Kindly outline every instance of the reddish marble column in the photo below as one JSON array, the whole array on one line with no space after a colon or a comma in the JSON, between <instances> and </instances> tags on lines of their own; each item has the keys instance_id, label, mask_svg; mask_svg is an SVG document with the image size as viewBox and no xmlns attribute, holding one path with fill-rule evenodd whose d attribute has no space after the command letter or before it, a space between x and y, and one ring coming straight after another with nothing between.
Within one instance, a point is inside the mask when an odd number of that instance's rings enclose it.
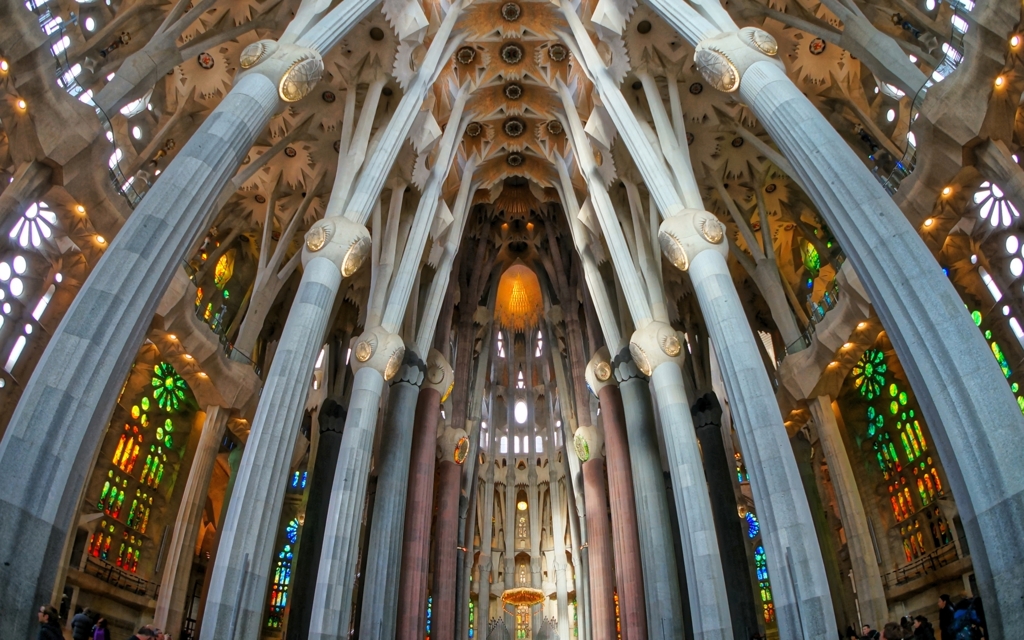
<instances>
[{"instance_id":1,"label":"reddish marble column","mask_svg":"<svg viewBox=\"0 0 1024 640\"><path fill-rule=\"evenodd\" d=\"M612 528L616 563L622 637L631 640L647 640L647 625L643 577L631 462L627 439L625 419L621 395L617 385L609 384L601 387L598 394L602 411Z\"/></svg>"},{"instance_id":2,"label":"reddish marble column","mask_svg":"<svg viewBox=\"0 0 1024 640\"><path fill-rule=\"evenodd\" d=\"M594 457L582 464L586 504L587 541L589 561L592 629L592 640L615 640L617 636L616 629L614 605L614 564L611 536L611 530L608 514L607 491L602 458Z\"/></svg>"},{"instance_id":3,"label":"reddish marble column","mask_svg":"<svg viewBox=\"0 0 1024 640\"><path fill-rule=\"evenodd\" d=\"M425 626L425 611L429 565L430 543L435 461L435 446L440 408L440 394L435 388L423 387L420 391L416 409L407 500L400 585L396 640L421 640Z\"/></svg>"},{"instance_id":4,"label":"reddish marble column","mask_svg":"<svg viewBox=\"0 0 1024 640\"><path fill-rule=\"evenodd\" d=\"M462 467L451 460L446 459L440 462L438 484L438 505L435 532L435 565L432 595L433 601L433 626L431 640L454 640L455 632L455 613L456 571L460 496L461 492L461 473Z\"/></svg>"}]
</instances>

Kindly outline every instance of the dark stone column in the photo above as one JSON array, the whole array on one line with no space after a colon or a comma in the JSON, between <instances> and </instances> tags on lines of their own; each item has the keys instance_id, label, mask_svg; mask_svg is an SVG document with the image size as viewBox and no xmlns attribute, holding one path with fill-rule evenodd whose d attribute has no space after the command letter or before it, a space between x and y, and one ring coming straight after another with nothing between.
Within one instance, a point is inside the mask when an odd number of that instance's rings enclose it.
<instances>
[{"instance_id":1,"label":"dark stone column","mask_svg":"<svg viewBox=\"0 0 1024 640\"><path fill-rule=\"evenodd\" d=\"M291 591L291 602L287 627L287 640L305 640L308 635L310 616L316 585L332 482L335 472L346 416L346 409L331 398L323 403L319 413L320 430L316 456L312 474L308 479L310 486L306 506L304 523L300 532L299 550L294 567Z\"/></svg>"},{"instance_id":2,"label":"dark stone column","mask_svg":"<svg viewBox=\"0 0 1024 640\"><path fill-rule=\"evenodd\" d=\"M582 464L586 503L587 543L589 560L592 634L593 640L615 640L616 634L614 603L614 563L611 539L611 528L608 515L607 490L604 476L603 459L597 455Z\"/></svg>"},{"instance_id":3,"label":"dark stone column","mask_svg":"<svg viewBox=\"0 0 1024 640\"><path fill-rule=\"evenodd\" d=\"M423 633L429 564L435 461L435 446L439 414L440 396L439 391L425 386L420 392L417 403L411 455L406 507L396 640L420 640Z\"/></svg>"},{"instance_id":4,"label":"dark stone column","mask_svg":"<svg viewBox=\"0 0 1024 640\"><path fill-rule=\"evenodd\" d=\"M602 411L614 547L618 570L617 581L623 637L632 640L647 640L647 626L643 576L631 461L621 394L616 384L607 384L598 391Z\"/></svg>"},{"instance_id":5,"label":"dark stone column","mask_svg":"<svg viewBox=\"0 0 1024 640\"><path fill-rule=\"evenodd\" d=\"M433 600L433 627L432 640L454 640L455 632L455 610L456 572L459 505L461 496L461 465L445 458L439 465L438 502L434 549L435 565L432 594Z\"/></svg>"},{"instance_id":6,"label":"dark stone column","mask_svg":"<svg viewBox=\"0 0 1024 640\"><path fill-rule=\"evenodd\" d=\"M722 409L717 397L712 391L695 401L692 410L693 420L701 450L722 561L735 640L747 640L759 630L750 569L747 559L747 544L744 538L743 527L737 515L737 502L732 483L732 461L727 459L721 428Z\"/></svg>"}]
</instances>

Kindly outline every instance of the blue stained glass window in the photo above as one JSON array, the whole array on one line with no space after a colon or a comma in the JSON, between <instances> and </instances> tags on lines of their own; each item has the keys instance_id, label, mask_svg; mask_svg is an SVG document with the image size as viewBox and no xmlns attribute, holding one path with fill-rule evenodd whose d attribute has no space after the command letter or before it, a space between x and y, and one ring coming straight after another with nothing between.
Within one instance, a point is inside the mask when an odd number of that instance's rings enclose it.
<instances>
[{"instance_id":1,"label":"blue stained glass window","mask_svg":"<svg viewBox=\"0 0 1024 640\"><path fill-rule=\"evenodd\" d=\"M760 531L760 526L756 516L751 512L746 512L745 517L748 527L748 537L752 539L758 535Z\"/></svg>"}]
</instances>

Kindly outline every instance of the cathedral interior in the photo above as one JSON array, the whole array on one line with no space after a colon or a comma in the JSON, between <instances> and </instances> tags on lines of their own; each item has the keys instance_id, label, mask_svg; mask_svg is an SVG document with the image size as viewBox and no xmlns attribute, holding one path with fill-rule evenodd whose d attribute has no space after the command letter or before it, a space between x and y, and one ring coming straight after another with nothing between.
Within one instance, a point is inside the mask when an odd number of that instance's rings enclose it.
<instances>
[{"instance_id":1,"label":"cathedral interior","mask_svg":"<svg viewBox=\"0 0 1024 640\"><path fill-rule=\"evenodd\" d=\"M987 0L10 0L0 7L0 639L37 638L39 606L57 607L65 638L80 608L103 617L117 640L148 624L180 640L676 640L823 639L921 614L938 624L940 594L984 603L985 638L1016 639L1024 627L1024 325L1024 172L1018 155L1024 143L1024 35L1020 3Z\"/></svg>"}]
</instances>

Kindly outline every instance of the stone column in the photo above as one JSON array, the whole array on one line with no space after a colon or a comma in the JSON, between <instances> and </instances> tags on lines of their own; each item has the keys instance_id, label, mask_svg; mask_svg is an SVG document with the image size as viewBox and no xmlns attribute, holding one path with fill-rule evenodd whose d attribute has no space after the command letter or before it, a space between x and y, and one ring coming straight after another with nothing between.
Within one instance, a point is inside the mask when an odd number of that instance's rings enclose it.
<instances>
[{"instance_id":1,"label":"stone column","mask_svg":"<svg viewBox=\"0 0 1024 640\"><path fill-rule=\"evenodd\" d=\"M584 486L586 497L587 546L589 562L592 631L594 640L614 640L617 635L616 630L614 604L615 577L611 530L608 512L608 499L603 456L603 440L599 430L594 427L579 427L574 437L574 446L581 461Z\"/></svg>"},{"instance_id":2,"label":"stone column","mask_svg":"<svg viewBox=\"0 0 1024 640\"><path fill-rule=\"evenodd\" d=\"M206 409L204 422L182 497L169 546L166 551L166 562L154 616L154 624L160 628L177 631L181 628L188 594L188 584L194 558L195 545L206 502L210 480L229 415L228 410L218 406L210 406Z\"/></svg>"},{"instance_id":3,"label":"stone column","mask_svg":"<svg viewBox=\"0 0 1024 640\"><path fill-rule=\"evenodd\" d=\"M76 516L80 498L122 383L183 251L208 223L212 206L278 105L277 84L262 75L252 74L241 78L160 177L105 251L50 340L25 389L0 444L0 481L6 489L0 497L0 596L6 613L0 620L0 637L26 638L36 626L38 604L50 602L63 549Z\"/></svg>"},{"instance_id":4,"label":"stone column","mask_svg":"<svg viewBox=\"0 0 1024 640\"><path fill-rule=\"evenodd\" d=\"M403 534L415 411L426 366L415 353L407 349L403 364L392 381L383 423L377 465L377 485L368 545L364 553L366 560L362 591L362 610L359 623L359 637L374 640L393 639L395 631L400 561Z\"/></svg>"},{"instance_id":5,"label":"stone column","mask_svg":"<svg viewBox=\"0 0 1024 640\"><path fill-rule=\"evenodd\" d=\"M755 606L751 570L747 558L747 544L743 529L743 524L737 513L737 500L732 481L733 460L727 456L724 444L722 428L722 409L713 391L696 400L691 410L700 447L722 563L735 640L746 640L759 631L758 616L759 610Z\"/></svg>"},{"instance_id":6,"label":"stone column","mask_svg":"<svg viewBox=\"0 0 1024 640\"><path fill-rule=\"evenodd\" d=\"M668 502L662 470L652 402L647 381L638 370L626 349L613 360L615 376L619 383L628 438L637 516L639 534L647 612L648 636L661 640L677 640L685 635L681 596Z\"/></svg>"},{"instance_id":7,"label":"stone column","mask_svg":"<svg viewBox=\"0 0 1024 640\"><path fill-rule=\"evenodd\" d=\"M565 524L559 474L556 467L549 466L549 490L552 519L554 562L558 632L559 638L569 638L567 589L566 572ZM554 446L554 441L552 437L550 445Z\"/></svg>"},{"instance_id":8,"label":"stone column","mask_svg":"<svg viewBox=\"0 0 1024 640\"><path fill-rule=\"evenodd\" d=\"M587 367L588 384L600 400L603 421L611 516L615 552L617 559L617 586L623 635L631 640L647 640L647 619L640 545L632 469L622 397L614 378L606 349L601 349Z\"/></svg>"},{"instance_id":9,"label":"stone column","mask_svg":"<svg viewBox=\"0 0 1024 640\"><path fill-rule=\"evenodd\" d=\"M263 389L223 527L207 600L201 638L208 640L228 637L233 633L240 637L254 637L260 632L276 528L252 525L261 522L277 522L280 516L291 458L309 387L309 374L313 368L341 279L339 267L329 259L318 257L308 261Z\"/></svg>"},{"instance_id":10,"label":"stone column","mask_svg":"<svg viewBox=\"0 0 1024 640\"><path fill-rule=\"evenodd\" d=\"M431 518L433 510L433 500L436 436L441 394L436 388L427 386L420 390L416 408L406 509L396 640L419 640L423 634L430 550Z\"/></svg>"},{"instance_id":11,"label":"stone column","mask_svg":"<svg viewBox=\"0 0 1024 640\"><path fill-rule=\"evenodd\" d=\"M831 399L825 395L808 401L808 405L835 488L853 570L854 580L861 619L880 626L880 620L888 619L889 613L877 560L868 525L868 521L857 485L849 457L841 435Z\"/></svg>"},{"instance_id":12,"label":"stone column","mask_svg":"<svg viewBox=\"0 0 1024 640\"><path fill-rule=\"evenodd\" d=\"M330 492L330 481L334 476L345 425L346 409L331 398L321 406L318 416L320 430L313 470L309 480L309 490L306 503L304 522L300 532L299 551L294 564L287 632L287 640L305 640L308 635L310 614L317 581L318 565L322 550Z\"/></svg>"},{"instance_id":13,"label":"stone column","mask_svg":"<svg viewBox=\"0 0 1024 640\"><path fill-rule=\"evenodd\" d=\"M397 373L404 355L404 345L398 336L379 327L365 331L353 350L352 367L355 371L349 411L332 486L316 588L311 615L309 638L315 640L334 640L348 636L351 622L353 586L356 580L359 548L373 442L383 384Z\"/></svg>"},{"instance_id":14,"label":"stone column","mask_svg":"<svg viewBox=\"0 0 1024 640\"><path fill-rule=\"evenodd\" d=\"M435 532L434 558L435 566L432 594L433 602L433 627L432 640L454 640L455 632L455 595L456 581L455 567L457 552L458 518L459 500L461 492L461 465L450 457L454 447L448 448L444 445L453 439L446 434L440 438L442 445L442 458L439 464L437 497L438 503Z\"/></svg>"},{"instance_id":15,"label":"stone column","mask_svg":"<svg viewBox=\"0 0 1024 640\"><path fill-rule=\"evenodd\" d=\"M480 640L487 640L489 628L492 567L492 552L494 496L494 435L496 431L493 423L490 428L490 439L488 451L487 467L484 487L480 498L483 508L483 518L480 541L481 540L478 563L478 597L476 610L477 628L476 637Z\"/></svg>"}]
</instances>

